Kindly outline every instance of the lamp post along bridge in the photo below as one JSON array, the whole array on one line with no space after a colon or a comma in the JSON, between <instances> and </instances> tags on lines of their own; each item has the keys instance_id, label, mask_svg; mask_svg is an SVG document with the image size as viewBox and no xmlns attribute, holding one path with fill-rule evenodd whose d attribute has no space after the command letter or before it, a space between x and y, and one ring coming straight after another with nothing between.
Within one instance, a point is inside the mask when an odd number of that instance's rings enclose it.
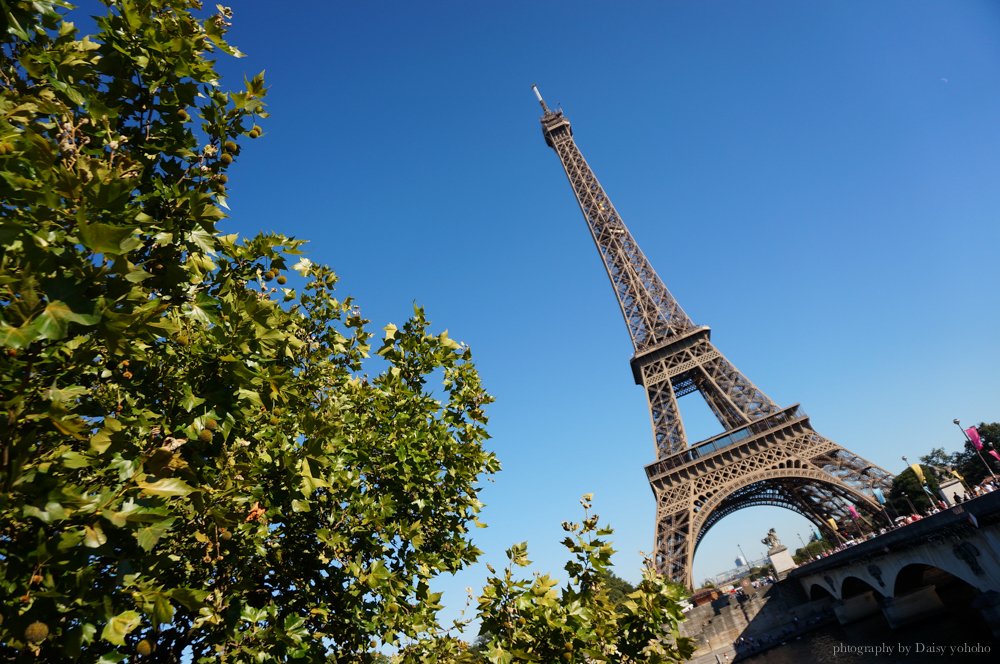
<instances>
[{"instance_id":1,"label":"lamp post along bridge","mask_svg":"<svg viewBox=\"0 0 1000 664\"><path fill-rule=\"evenodd\" d=\"M653 432L655 460L644 468L656 501L654 560L659 571L691 588L694 553L706 532L724 517L743 508L767 505L785 507L804 516L819 529L833 535L827 519L850 520L849 505L872 516L880 512L880 504L870 492L875 487L888 491L893 477L883 469L817 433L798 404L781 408L743 374L711 343L709 327L695 324L676 301L642 252L574 141L571 124L562 112L549 109L536 86L532 88L543 110L541 125L545 141L558 155L607 273L626 324L634 351L630 364L635 382L646 390ZM702 396L725 432L694 444L687 439L677 399L695 391Z\"/></svg>"}]
</instances>

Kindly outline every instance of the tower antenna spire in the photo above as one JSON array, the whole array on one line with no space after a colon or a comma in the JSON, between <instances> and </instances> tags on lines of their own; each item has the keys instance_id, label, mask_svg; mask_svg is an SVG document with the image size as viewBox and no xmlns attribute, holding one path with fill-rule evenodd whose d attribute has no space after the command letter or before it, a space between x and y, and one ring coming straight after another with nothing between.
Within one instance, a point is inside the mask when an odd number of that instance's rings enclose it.
<instances>
[{"instance_id":1,"label":"tower antenna spire","mask_svg":"<svg viewBox=\"0 0 1000 664\"><path fill-rule=\"evenodd\" d=\"M532 89L535 95L543 109L545 113L549 113L550 111L538 89L537 84L532 84Z\"/></svg>"}]
</instances>

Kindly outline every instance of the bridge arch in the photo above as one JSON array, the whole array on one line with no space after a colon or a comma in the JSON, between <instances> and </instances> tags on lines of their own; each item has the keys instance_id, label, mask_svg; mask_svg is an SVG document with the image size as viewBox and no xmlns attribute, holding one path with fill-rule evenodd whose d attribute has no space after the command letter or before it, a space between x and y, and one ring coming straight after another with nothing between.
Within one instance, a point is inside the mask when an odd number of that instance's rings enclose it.
<instances>
[{"instance_id":1,"label":"bridge arch","mask_svg":"<svg viewBox=\"0 0 1000 664\"><path fill-rule=\"evenodd\" d=\"M885 589L872 584L867 580L852 575L844 578L841 583L840 598L845 599L864 594L871 591L881 598L885 597Z\"/></svg>"},{"instance_id":2,"label":"bridge arch","mask_svg":"<svg viewBox=\"0 0 1000 664\"><path fill-rule=\"evenodd\" d=\"M946 561L930 561L918 562L910 560L897 571L892 583L893 595L897 597L928 585L935 585L943 600L952 599L961 600L966 597L970 598L975 595L981 581L977 579L970 569L963 569L958 565L953 565Z\"/></svg>"},{"instance_id":3,"label":"bridge arch","mask_svg":"<svg viewBox=\"0 0 1000 664\"><path fill-rule=\"evenodd\" d=\"M810 601L825 599L835 599L834 595L830 591L830 590L820 583L813 583L809 589L808 595Z\"/></svg>"}]
</instances>

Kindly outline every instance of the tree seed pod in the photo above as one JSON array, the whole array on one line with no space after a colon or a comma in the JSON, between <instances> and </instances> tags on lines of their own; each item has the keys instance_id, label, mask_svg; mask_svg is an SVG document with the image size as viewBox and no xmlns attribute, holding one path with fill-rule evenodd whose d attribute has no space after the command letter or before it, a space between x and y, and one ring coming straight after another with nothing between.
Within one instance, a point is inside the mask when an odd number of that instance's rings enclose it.
<instances>
[{"instance_id":1,"label":"tree seed pod","mask_svg":"<svg viewBox=\"0 0 1000 664\"><path fill-rule=\"evenodd\" d=\"M287 279L288 278L283 275L279 275L276 280L279 285L283 285L287 283Z\"/></svg>"},{"instance_id":2,"label":"tree seed pod","mask_svg":"<svg viewBox=\"0 0 1000 664\"><path fill-rule=\"evenodd\" d=\"M275 278L275 274L273 271L269 270L263 273L263 279L266 281L270 281Z\"/></svg>"},{"instance_id":3,"label":"tree seed pod","mask_svg":"<svg viewBox=\"0 0 1000 664\"><path fill-rule=\"evenodd\" d=\"M36 621L31 624L25 629L24 636L25 640L31 643L37 644L42 642L49 636L49 627L44 622Z\"/></svg>"},{"instance_id":4,"label":"tree seed pod","mask_svg":"<svg viewBox=\"0 0 1000 664\"><path fill-rule=\"evenodd\" d=\"M222 153L219 159L223 164L228 165L233 162L233 156L228 153Z\"/></svg>"},{"instance_id":5,"label":"tree seed pod","mask_svg":"<svg viewBox=\"0 0 1000 664\"><path fill-rule=\"evenodd\" d=\"M237 144L230 140L224 141L224 149L229 152L236 152L238 148Z\"/></svg>"},{"instance_id":6,"label":"tree seed pod","mask_svg":"<svg viewBox=\"0 0 1000 664\"><path fill-rule=\"evenodd\" d=\"M223 541L228 541L232 539L232 533L227 530L222 530L219 535L219 539Z\"/></svg>"},{"instance_id":7,"label":"tree seed pod","mask_svg":"<svg viewBox=\"0 0 1000 664\"><path fill-rule=\"evenodd\" d=\"M146 639L142 639L136 646L136 650L137 654L144 657L148 656L152 653L153 649L153 645L150 641Z\"/></svg>"},{"instance_id":8,"label":"tree seed pod","mask_svg":"<svg viewBox=\"0 0 1000 664\"><path fill-rule=\"evenodd\" d=\"M177 114L177 116L182 122L186 122L191 119L189 114L185 109L180 109Z\"/></svg>"},{"instance_id":9,"label":"tree seed pod","mask_svg":"<svg viewBox=\"0 0 1000 664\"><path fill-rule=\"evenodd\" d=\"M218 421L213 418L208 418L205 422L205 426L208 430L215 431L218 426Z\"/></svg>"},{"instance_id":10,"label":"tree seed pod","mask_svg":"<svg viewBox=\"0 0 1000 664\"><path fill-rule=\"evenodd\" d=\"M199 433L198 437L201 442L206 443L210 443L213 439L213 432L207 429L202 429Z\"/></svg>"}]
</instances>

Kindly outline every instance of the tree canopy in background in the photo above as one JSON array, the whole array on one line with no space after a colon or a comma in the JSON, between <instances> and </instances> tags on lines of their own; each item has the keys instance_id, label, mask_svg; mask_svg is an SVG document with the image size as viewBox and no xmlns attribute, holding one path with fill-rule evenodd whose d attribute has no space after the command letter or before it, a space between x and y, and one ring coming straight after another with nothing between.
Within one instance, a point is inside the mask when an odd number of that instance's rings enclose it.
<instances>
[{"instance_id":1,"label":"tree canopy in background","mask_svg":"<svg viewBox=\"0 0 1000 664\"><path fill-rule=\"evenodd\" d=\"M1000 463L986 453L991 448L1000 447L1000 423L981 423L976 426L985 447L982 455L978 454L970 442L966 439L962 450L948 454L943 447L933 448L929 453L920 457L920 463L925 479L923 487L912 469L908 468L895 477L889 497L889 504L899 514L905 515L911 512L910 503L918 510L923 511L931 507L931 498L924 489L925 485L937 501L940 483L945 480L958 479L953 473L957 472L966 486L971 487L990 477L990 469L999 469Z\"/></svg>"},{"instance_id":2,"label":"tree canopy in background","mask_svg":"<svg viewBox=\"0 0 1000 664\"><path fill-rule=\"evenodd\" d=\"M930 497L924 487L936 497L939 484L936 475L930 466L921 464L925 482L923 486L913 470L909 467L895 476L888 498L889 505L898 515L906 515L912 513L911 504L919 511L923 512L932 506Z\"/></svg>"},{"instance_id":3,"label":"tree canopy in background","mask_svg":"<svg viewBox=\"0 0 1000 664\"><path fill-rule=\"evenodd\" d=\"M484 448L487 395L466 347L431 329L422 309L375 339L353 300L337 296L335 273L300 256L302 241L268 233L244 240L217 230L226 210L227 172L246 140L262 136L264 77L252 77L240 91L222 90L212 57L240 55L224 38L232 16L225 6L205 11L198 0L103 0L104 11L93 19L59 0L8 0L0 4L6 30L0 36L0 347L0 660L116 662L135 655L160 661L374 661L385 646L424 661L465 661L469 650L438 626L439 596L429 588L435 575L460 570L480 555L468 533L477 522L479 482L500 469L495 456ZM607 580L611 549L593 515L569 525L569 583L559 592L550 576L521 580L514 571L527 562L523 545L510 550L511 567L488 581L476 613L491 634L483 652L489 661L676 661L690 651L676 635L678 590L650 571L636 589L615 600ZM84 37L71 20L78 17L96 32Z\"/></svg>"},{"instance_id":4,"label":"tree canopy in background","mask_svg":"<svg viewBox=\"0 0 1000 664\"><path fill-rule=\"evenodd\" d=\"M1000 450L1000 423L993 423L980 423L976 427L979 432L984 449L981 456L968 440L964 441L962 449L949 454L941 447L932 449L930 453L921 457L920 461L931 466L945 470L954 469L960 473L968 486L975 485L990 477L989 469L993 469L994 473L1000 472L1000 462L988 454L988 450L993 449ZM940 475L940 470L935 472Z\"/></svg>"}]
</instances>

